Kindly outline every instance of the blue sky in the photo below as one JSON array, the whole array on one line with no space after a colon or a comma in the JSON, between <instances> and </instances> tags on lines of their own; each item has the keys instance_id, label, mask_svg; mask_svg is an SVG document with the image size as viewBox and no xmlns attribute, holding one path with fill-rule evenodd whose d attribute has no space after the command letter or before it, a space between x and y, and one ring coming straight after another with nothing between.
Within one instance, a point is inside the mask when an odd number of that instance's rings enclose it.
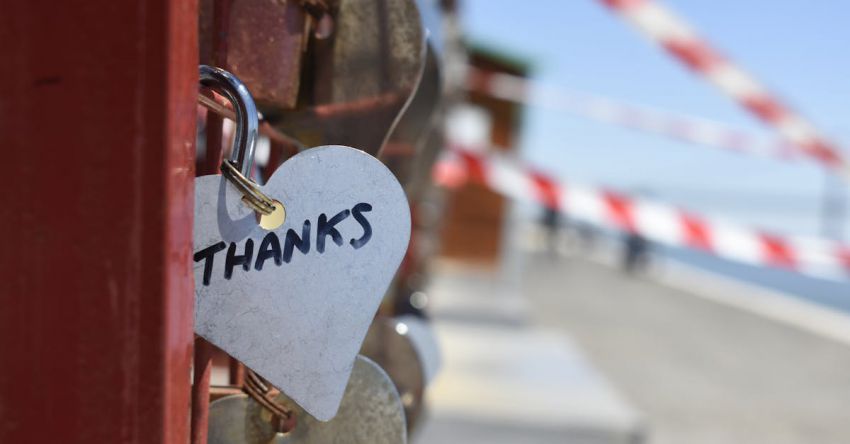
<instances>
[{"instance_id":1,"label":"blue sky","mask_svg":"<svg viewBox=\"0 0 850 444\"><path fill-rule=\"evenodd\" d=\"M656 197L712 215L724 217L786 233L817 234L819 227L818 215L824 178L820 168L808 162L791 163L724 152L715 148L695 146L629 130L596 123L551 110L529 107L524 113L522 134L517 142L528 160L565 179L624 189L649 189ZM533 79L624 101L709 118L770 137L770 130L679 63L596 0L532 0L521 3L511 0L462 0L462 16L469 39L531 62ZM850 146L850 61L846 48L850 41L850 2L817 2L804 0L744 1L667 0L664 4L689 21L701 35L837 141Z\"/></svg>"}]
</instances>

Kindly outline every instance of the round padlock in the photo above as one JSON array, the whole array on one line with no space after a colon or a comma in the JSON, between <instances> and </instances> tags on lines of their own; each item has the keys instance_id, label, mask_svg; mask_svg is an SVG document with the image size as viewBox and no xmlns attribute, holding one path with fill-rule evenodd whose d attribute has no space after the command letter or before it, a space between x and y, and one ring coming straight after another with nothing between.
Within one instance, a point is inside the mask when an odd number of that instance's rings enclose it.
<instances>
[{"instance_id":1,"label":"round padlock","mask_svg":"<svg viewBox=\"0 0 850 444\"><path fill-rule=\"evenodd\" d=\"M338 411L334 418L326 422L316 420L283 394L277 395L275 402L291 411L295 419L294 427L284 432L280 432L280 424L272 413L248 395L233 395L214 401L210 406L208 444L323 444L341 442L352 444L403 444L407 442L406 422L401 400L390 377L374 361L358 355Z\"/></svg>"}]
</instances>

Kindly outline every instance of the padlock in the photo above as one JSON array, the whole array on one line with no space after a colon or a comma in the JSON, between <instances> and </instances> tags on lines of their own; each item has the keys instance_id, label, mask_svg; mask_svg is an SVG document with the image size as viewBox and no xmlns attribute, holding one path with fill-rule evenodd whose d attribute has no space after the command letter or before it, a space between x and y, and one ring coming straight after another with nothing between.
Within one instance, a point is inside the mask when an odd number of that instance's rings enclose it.
<instances>
[{"instance_id":1,"label":"padlock","mask_svg":"<svg viewBox=\"0 0 850 444\"><path fill-rule=\"evenodd\" d=\"M373 322L361 349L361 354L372 359L387 372L399 392L405 411L409 433L413 433L418 424L424 408L424 393L425 389L438 370L440 358L436 340L429 326L424 320L411 316L392 318L378 316Z\"/></svg>"},{"instance_id":2,"label":"padlock","mask_svg":"<svg viewBox=\"0 0 850 444\"><path fill-rule=\"evenodd\" d=\"M351 444L406 444L407 435L403 407L397 391L390 378L376 363L364 357L358 355L337 415L331 421L321 422L312 417L282 393L273 400L289 413L293 419L283 430L278 418L249 395L235 395L222 398L211 403L209 415L208 444L267 444L271 443L314 444L342 443Z\"/></svg>"},{"instance_id":3,"label":"padlock","mask_svg":"<svg viewBox=\"0 0 850 444\"><path fill-rule=\"evenodd\" d=\"M309 16L299 1L255 0L236 0L225 2L210 0L201 0L199 7L200 59L202 64L217 65L231 72L242 80L251 90L255 100L262 108L291 109L295 107L298 96L303 63L303 49L306 43L305 28ZM219 39L220 48L214 48L215 39ZM221 54L213 54L216 49Z\"/></svg>"},{"instance_id":4,"label":"padlock","mask_svg":"<svg viewBox=\"0 0 850 444\"><path fill-rule=\"evenodd\" d=\"M237 140L231 160L222 163L222 175L205 175L195 179L195 215L193 232L195 287L195 332L254 370L286 393L320 421L333 418L340 404L356 356L380 302L409 244L410 224L409 206L402 188L387 167L364 151L342 146L322 146L303 151L283 163L263 186L249 179L258 118L245 85L225 70L201 67L202 84L215 86L234 103L237 117Z\"/></svg>"},{"instance_id":5,"label":"padlock","mask_svg":"<svg viewBox=\"0 0 850 444\"><path fill-rule=\"evenodd\" d=\"M381 148L402 112L406 107L420 81L425 60L425 33L415 0L339 0L334 10L334 32L330 38L316 42L307 54L312 71L312 85L303 84L302 100L296 110L264 111L264 115L285 133L290 134L308 145L327 144L343 144L355 146L373 155Z\"/></svg>"},{"instance_id":6,"label":"padlock","mask_svg":"<svg viewBox=\"0 0 850 444\"><path fill-rule=\"evenodd\" d=\"M258 222L261 226L275 228L285 221L285 209L281 203L275 201L262 193L256 184L250 179L252 171L254 155L258 133L258 123L257 110L252 97L247 88L238 78L228 71L201 64L199 71L199 78L201 85L212 88L223 94L233 103L236 116L236 125L234 143L230 160L225 160L221 165L221 174L242 193L242 201L258 212L259 218Z\"/></svg>"},{"instance_id":7,"label":"padlock","mask_svg":"<svg viewBox=\"0 0 850 444\"><path fill-rule=\"evenodd\" d=\"M394 319L379 316L373 322L359 353L375 361L387 372L398 391L403 404L408 427L408 431L412 431L416 426L422 410L425 385L425 378L422 365L414 346L406 335L405 325L397 323Z\"/></svg>"},{"instance_id":8,"label":"padlock","mask_svg":"<svg viewBox=\"0 0 850 444\"><path fill-rule=\"evenodd\" d=\"M214 0L203 0L200 6L201 61L208 64L217 63L238 75L252 90L266 119L306 145L344 144L355 146L375 156L384 143L420 81L425 60L425 32L415 0L304 0L298 1L234 0L229 8L215 8ZM213 55L213 38L223 39L219 49L225 53L218 59Z\"/></svg>"}]
</instances>

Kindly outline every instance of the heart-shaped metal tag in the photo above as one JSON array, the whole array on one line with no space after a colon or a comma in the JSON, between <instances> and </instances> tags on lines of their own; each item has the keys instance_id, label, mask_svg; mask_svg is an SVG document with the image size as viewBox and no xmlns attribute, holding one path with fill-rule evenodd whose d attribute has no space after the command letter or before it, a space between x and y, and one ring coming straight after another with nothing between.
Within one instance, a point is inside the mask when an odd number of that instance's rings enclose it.
<instances>
[{"instance_id":1,"label":"heart-shaped metal tag","mask_svg":"<svg viewBox=\"0 0 850 444\"><path fill-rule=\"evenodd\" d=\"M410 232L409 206L402 187L384 165L366 153L345 146L324 146L304 151L282 164L260 190L286 207L286 221L269 232L259 226L254 211L241 202L242 194L221 175L198 177L195 182L194 268L195 278L195 332L238 359L287 394L315 418L325 421L335 416L350 375L353 363L373 316L407 248Z\"/></svg>"}]
</instances>

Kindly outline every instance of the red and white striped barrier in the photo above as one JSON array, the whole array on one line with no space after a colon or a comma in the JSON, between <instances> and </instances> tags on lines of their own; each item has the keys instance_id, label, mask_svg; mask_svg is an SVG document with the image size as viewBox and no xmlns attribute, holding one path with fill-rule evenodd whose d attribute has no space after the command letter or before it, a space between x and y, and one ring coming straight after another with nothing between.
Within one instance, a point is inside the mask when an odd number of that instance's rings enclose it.
<instances>
[{"instance_id":1,"label":"red and white striped barrier","mask_svg":"<svg viewBox=\"0 0 850 444\"><path fill-rule=\"evenodd\" d=\"M787 141L763 137L717 122L697 117L668 112L644 106L638 106L598 96L568 90L504 73L483 71L469 66L467 86L469 90L504 100L543 107L564 112L595 121L660 135L685 142L765 157L793 160L800 158L797 147Z\"/></svg>"},{"instance_id":2,"label":"red and white striped barrier","mask_svg":"<svg viewBox=\"0 0 850 444\"><path fill-rule=\"evenodd\" d=\"M538 203L560 211L572 218L593 224L639 234L655 242L672 246L698 249L728 259L756 265L779 267L821 277L850 276L850 246L819 238L784 237L720 220L703 217L668 204L628 196L614 191L560 182L547 175L505 157L453 146L435 167L434 178L438 184L454 187L470 179L514 200Z\"/></svg>"},{"instance_id":3,"label":"red and white striped barrier","mask_svg":"<svg viewBox=\"0 0 850 444\"><path fill-rule=\"evenodd\" d=\"M749 74L722 56L695 33L690 25L654 0L599 0L627 19L645 35L662 46L672 55L715 86L761 120L776 130L782 137L825 165L840 170L845 176L850 174L850 164L840 151L809 122L779 101Z\"/></svg>"}]
</instances>

